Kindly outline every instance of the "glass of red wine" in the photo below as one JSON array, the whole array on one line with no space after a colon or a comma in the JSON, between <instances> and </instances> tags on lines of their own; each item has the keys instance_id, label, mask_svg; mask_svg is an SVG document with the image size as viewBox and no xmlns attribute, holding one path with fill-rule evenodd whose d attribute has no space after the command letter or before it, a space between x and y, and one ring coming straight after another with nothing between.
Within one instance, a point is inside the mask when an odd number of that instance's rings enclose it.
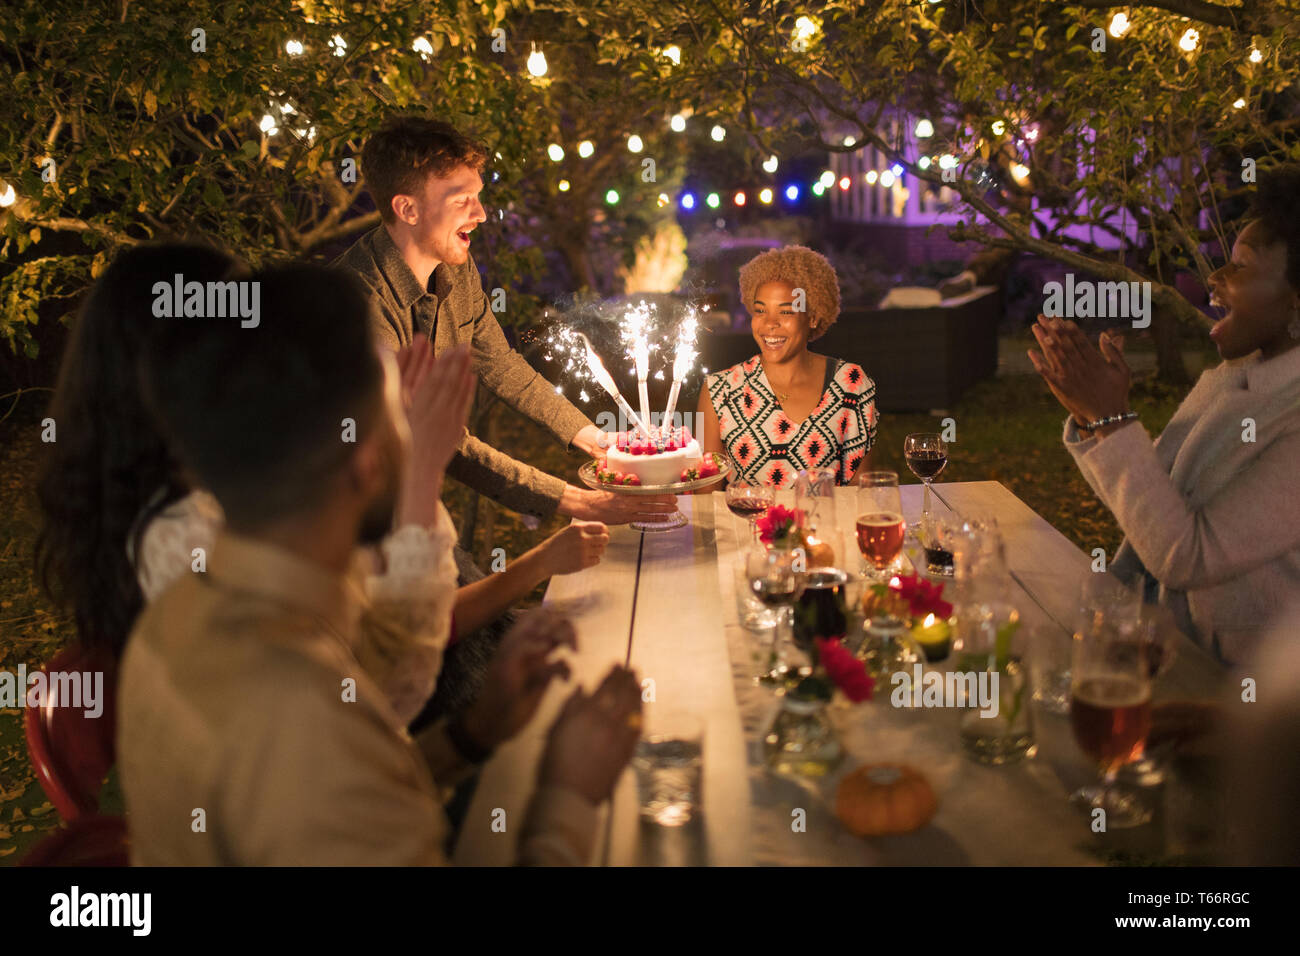
<instances>
[{"instance_id":1,"label":"glass of red wine","mask_svg":"<svg viewBox=\"0 0 1300 956\"><path fill-rule=\"evenodd\" d=\"M890 566L896 561L902 549L906 526L903 518L897 473L889 471L872 471L861 474L858 480L856 533L859 550L874 570L877 580L887 579Z\"/></svg>"},{"instance_id":2,"label":"glass of red wine","mask_svg":"<svg viewBox=\"0 0 1300 956\"><path fill-rule=\"evenodd\" d=\"M732 472L733 477L725 490L725 498L728 509L735 515L748 520L750 532L750 542L758 543L757 520L763 516L775 501L775 493L771 487L747 481L740 477L740 471L733 467Z\"/></svg>"},{"instance_id":3,"label":"glass of red wine","mask_svg":"<svg viewBox=\"0 0 1300 956\"><path fill-rule=\"evenodd\" d=\"M948 459L947 442L937 433L914 433L906 436L904 446L904 456L910 471L924 483L923 507L919 531L920 542L927 552L927 560L930 564L943 567L942 555L930 553L936 549L931 516L931 482L943 471Z\"/></svg>"},{"instance_id":4,"label":"glass of red wine","mask_svg":"<svg viewBox=\"0 0 1300 956\"><path fill-rule=\"evenodd\" d=\"M760 683L777 686L783 685L790 675L790 668L785 655L785 645L793 636L792 609L804 591L806 580L802 556L789 549L776 548L767 549L757 548L744 555L746 573L751 591L763 605L777 612L778 627L774 632L767 669L755 679Z\"/></svg>"}]
</instances>

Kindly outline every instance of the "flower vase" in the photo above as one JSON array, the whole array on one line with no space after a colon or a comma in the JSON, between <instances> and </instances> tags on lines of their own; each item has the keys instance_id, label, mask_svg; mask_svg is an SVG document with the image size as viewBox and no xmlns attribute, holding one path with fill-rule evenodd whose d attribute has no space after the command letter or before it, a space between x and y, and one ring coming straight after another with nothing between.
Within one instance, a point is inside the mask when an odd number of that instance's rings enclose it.
<instances>
[{"instance_id":1,"label":"flower vase","mask_svg":"<svg viewBox=\"0 0 1300 956\"><path fill-rule=\"evenodd\" d=\"M844 752L827 712L827 702L820 699L807 699L788 694L781 699L781 705L764 739L765 759L770 770L777 774L790 777L822 777L833 771L843 759Z\"/></svg>"}]
</instances>

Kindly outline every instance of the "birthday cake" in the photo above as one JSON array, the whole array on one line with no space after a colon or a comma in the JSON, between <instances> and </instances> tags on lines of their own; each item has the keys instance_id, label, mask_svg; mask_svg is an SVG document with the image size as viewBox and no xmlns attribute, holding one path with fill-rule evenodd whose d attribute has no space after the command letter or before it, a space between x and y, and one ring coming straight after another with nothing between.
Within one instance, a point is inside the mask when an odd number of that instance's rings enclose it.
<instances>
[{"instance_id":1,"label":"birthday cake","mask_svg":"<svg viewBox=\"0 0 1300 956\"><path fill-rule=\"evenodd\" d=\"M616 433L614 444L608 449L605 458L597 463L597 477L601 482L610 484L658 486L678 483L717 473L717 465L710 459L705 458L698 442L685 427L661 435L656 433L656 440L647 439L640 431Z\"/></svg>"}]
</instances>

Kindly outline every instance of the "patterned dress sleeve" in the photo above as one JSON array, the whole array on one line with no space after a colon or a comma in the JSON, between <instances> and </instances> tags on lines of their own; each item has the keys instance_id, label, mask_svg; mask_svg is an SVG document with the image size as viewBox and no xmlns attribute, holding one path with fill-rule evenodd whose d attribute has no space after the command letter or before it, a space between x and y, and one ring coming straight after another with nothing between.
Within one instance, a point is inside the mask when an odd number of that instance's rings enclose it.
<instances>
[{"instance_id":1,"label":"patterned dress sleeve","mask_svg":"<svg viewBox=\"0 0 1300 956\"><path fill-rule=\"evenodd\" d=\"M844 390L845 407L840 430L842 471L841 483L848 482L874 443L878 426L878 415L874 401L876 389L874 383L861 367L852 363L844 363L835 376Z\"/></svg>"}]
</instances>

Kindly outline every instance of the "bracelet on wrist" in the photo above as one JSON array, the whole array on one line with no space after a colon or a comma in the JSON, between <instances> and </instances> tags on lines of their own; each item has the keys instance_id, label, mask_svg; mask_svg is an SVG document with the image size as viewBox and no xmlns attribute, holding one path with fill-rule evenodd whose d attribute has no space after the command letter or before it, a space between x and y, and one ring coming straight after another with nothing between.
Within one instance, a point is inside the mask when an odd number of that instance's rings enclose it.
<instances>
[{"instance_id":1,"label":"bracelet on wrist","mask_svg":"<svg viewBox=\"0 0 1300 956\"><path fill-rule=\"evenodd\" d=\"M1113 425L1137 419L1139 417L1137 412L1133 411L1129 411L1123 413L1109 416L1080 425L1076 424L1080 430L1090 433L1092 433L1099 429Z\"/></svg>"}]
</instances>

